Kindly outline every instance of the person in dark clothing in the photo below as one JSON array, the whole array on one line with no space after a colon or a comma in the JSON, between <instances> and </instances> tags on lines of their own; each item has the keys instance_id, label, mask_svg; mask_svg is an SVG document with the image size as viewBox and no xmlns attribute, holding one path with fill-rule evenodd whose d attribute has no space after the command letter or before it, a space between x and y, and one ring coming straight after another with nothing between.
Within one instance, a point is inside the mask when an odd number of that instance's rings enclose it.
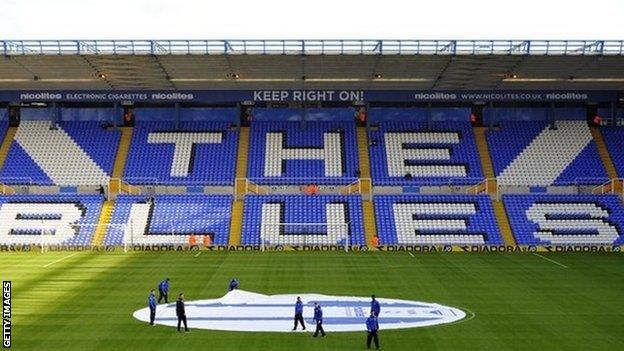
<instances>
[{"instance_id":1,"label":"person in dark clothing","mask_svg":"<svg viewBox=\"0 0 624 351\"><path fill-rule=\"evenodd\" d=\"M166 277L166 279L160 282L158 286L159 294L158 303L161 303L161 300L164 298L165 303L168 303L168 299L169 283L170 279Z\"/></svg>"},{"instance_id":2,"label":"person in dark clothing","mask_svg":"<svg viewBox=\"0 0 624 351\"><path fill-rule=\"evenodd\" d=\"M189 330L187 324L187 320L185 312L184 295L185 294L181 293L180 292L178 300L176 302L176 315L178 319L177 325L177 329L179 333L180 331L181 323L183 322L185 330L185 332L189 332Z\"/></svg>"},{"instance_id":3,"label":"person in dark clothing","mask_svg":"<svg viewBox=\"0 0 624 351\"><path fill-rule=\"evenodd\" d=\"M370 297L372 298L371 305L371 313L373 313L378 319L380 312L380 305L378 301L377 302L376 297L377 296L373 295Z\"/></svg>"},{"instance_id":4,"label":"person in dark clothing","mask_svg":"<svg viewBox=\"0 0 624 351\"><path fill-rule=\"evenodd\" d=\"M368 349L370 349L371 343L371 341L374 341L377 350L379 347L378 333L379 327L377 318L374 313L372 311L369 317L366 321L367 333L367 340L366 344Z\"/></svg>"},{"instance_id":5,"label":"person in dark clothing","mask_svg":"<svg viewBox=\"0 0 624 351\"><path fill-rule=\"evenodd\" d=\"M150 325L154 326L154 323L156 311L156 302L155 291L156 290L152 289L148 297L148 303L150 310Z\"/></svg>"},{"instance_id":6,"label":"person in dark clothing","mask_svg":"<svg viewBox=\"0 0 624 351\"><path fill-rule=\"evenodd\" d=\"M298 323L300 323L302 327L302 330L306 330L305 324L304 321L302 314L303 314L303 304L300 297L297 297L297 300L295 305L295 309L294 326L293 331L297 329Z\"/></svg>"},{"instance_id":7,"label":"person in dark clothing","mask_svg":"<svg viewBox=\"0 0 624 351\"><path fill-rule=\"evenodd\" d=\"M239 285L239 281L235 278L231 280L229 284L229 290L227 291L232 291L236 289L238 289Z\"/></svg>"},{"instance_id":8,"label":"person in dark clothing","mask_svg":"<svg viewBox=\"0 0 624 351\"><path fill-rule=\"evenodd\" d=\"M316 325L316 329L314 334L313 337L317 337L319 332L321 333L322 337L325 337L326 335L322 326L323 318L323 314L321 306L317 303L315 303L314 312L314 318Z\"/></svg>"}]
</instances>

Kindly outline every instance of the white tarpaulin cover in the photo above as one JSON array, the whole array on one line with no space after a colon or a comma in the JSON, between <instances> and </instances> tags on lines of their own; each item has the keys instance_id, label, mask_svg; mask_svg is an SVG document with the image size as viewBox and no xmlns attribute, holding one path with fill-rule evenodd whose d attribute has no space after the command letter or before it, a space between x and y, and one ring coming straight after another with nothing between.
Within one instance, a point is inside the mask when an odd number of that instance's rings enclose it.
<instances>
[{"instance_id":1,"label":"white tarpaulin cover","mask_svg":"<svg viewBox=\"0 0 624 351\"><path fill-rule=\"evenodd\" d=\"M305 293L297 294L275 295L270 296L241 290L234 290L217 299L186 301L186 312L189 328L234 331L289 332L293 326L295 301L297 296L301 297L304 304L303 315L309 331L314 332L313 317L314 302L318 302L323 308L323 325L325 330L333 332L366 331L365 322L370 312L370 297L335 296ZM466 317L466 313L456 308L431 303L383 298L378 298L381 308L379 322L380 330L421 327L455 322ZM177 326L175 303L166 305L157 305L155 324ZM149 322L149 309L145 308L134 312L133 316L141 321Z\"/></svg>"}]
</instances>

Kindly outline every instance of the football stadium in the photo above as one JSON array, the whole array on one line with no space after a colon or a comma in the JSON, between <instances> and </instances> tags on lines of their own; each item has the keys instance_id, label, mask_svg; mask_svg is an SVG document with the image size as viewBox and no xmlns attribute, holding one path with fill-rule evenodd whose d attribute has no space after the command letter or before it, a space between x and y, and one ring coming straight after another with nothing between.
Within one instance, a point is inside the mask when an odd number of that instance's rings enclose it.
<instances>
[{"instance_id":1,"label":"football stadium","mask_svg":"<svg viewBox=\"0 0 624 351\"><path fill-rule=\"evenodd\" d=\"M621 249L624 245L624 40L0 40L0 275L3 281L3 347L19 350L361 350L378 337L383 350L614 350L622 348L621 324L624 320L624 268Z\"/></svg>"}]
</instances>

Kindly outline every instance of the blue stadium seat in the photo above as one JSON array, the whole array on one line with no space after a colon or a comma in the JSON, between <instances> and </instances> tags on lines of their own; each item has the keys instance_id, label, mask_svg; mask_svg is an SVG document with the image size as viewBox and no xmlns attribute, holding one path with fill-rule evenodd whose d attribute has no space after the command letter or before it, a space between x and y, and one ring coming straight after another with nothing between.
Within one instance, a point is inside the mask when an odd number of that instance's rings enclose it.
<instances>
[{"instance_id":1,"label":"blue stadium seat","mask_svg":"<svg viewBox=\"0 0 624 351\"><path fill-rule=\"evenodd\" d=\"M213 236L213 245L227 245L229 240L229 231L232 202L232 195L206 195L195 194L191 195L156 195L153 199L153 207L146 196L122 195L118 197L111 221L111 225L105 239L105 245L117 245L125 243L159 244L164 243L187 243L187 236L192 233L200 235L209 234ZM141 228L140 218L141 210L146 216L145 226ZM134 204L139 206L134 218L129 218Z\"/></svg>"},{"instance_id":2,"label":"blue stadium seat","mask_svg":"<svg viewBox=\"0 0 624 351\"><path fill-rule=\"evenodd\" d=\"M624 208L617 195L574 195L533 194L529 195L504 195L503 199L510 223L518 245L556 245L609 244L620 245L624 243Z\"/></svg>"},{"instance_id":3,"label":"blue stadium seat","mask_svg":"<svg viewBox=\"0 0 624 351\"><path fill-rule=\"evenodd\" d=\"M350 246L365 244L362 216L362 201L360 195L320 195L316 196L302 195L247 195L244 201L244 218L242 236L242 245L261 245L261 232L273 230L280 231L279 236L265 237L265 244L268 240L272 244L304 244L345 245L344 235L339 235L339 231L348 231ZM328 231L336 231L336 236L328 235ZM289 240L289 236L297 235L296 240ZM280 223L280 226L272 226L271 223ZM331 223L328 225L321 225L325 223Z\"/></svg>"},{"instance_id":4,"label":"blue stadium seat","mask_svg":"<svg viewBox=\"0 0 624 351\"><path fill-rule=\"evenodd\" d=\"M382 245L437 245L444 244L499 245L503 243L489 196L485 195L375 195L374 199L378 236Z\"/></svg>"},{"instance_id":5,"label":"blue stadium seat","mask_svg":"<svg viewBox=\"0 0 624 351\"><path fill-rule=\"evenodd\" d=\"M465 184L475 184L484 178L476 145L473 132L469 122L433 122L429 129L426 122L385 122L381 123L379 129L370 132L368 140L374 144L369 146L372 178L375 185L396 186L419 185ZM411 177L404 177L408 172Z\"/></svg>"},{"instance_id":6,"label":"blue stadium seat","mask_svg":"<svg viewBox=\"0 0 624 351\"><path fill-rule=\"evenodd\" d=\"M178 131L174 127L173 122L138 122L135 128L130 150L124 174L124 180L132 184L194 185L233 185L234 179L238 138L238 132L230 127L230 122L182 122ZM174 163L174 154L176 147L173 143L164 141L165 139L172 141L174 137L179 142L189 141L191 137L195 140L204 139L205 142L193 144L189 156L180 158L181 163ZM163 138L156 141L155 135L159 135Z\"/></svg>"},{"instance_id":7,"label":"blue stadium seat","mask_svg":"<svg viewBox=\"0 0 624 351\"><path fill-rule=\"evenodd\" d=\"M251 127L249 154L248 177L255 182L265 184L298 184L302 181L307 181L319 184L345 184L356 180L359 169L357 151L357 143L354 124L350 122L309 122L303 127L301 122L254 122Z\"/></svg>"}]
</instances>

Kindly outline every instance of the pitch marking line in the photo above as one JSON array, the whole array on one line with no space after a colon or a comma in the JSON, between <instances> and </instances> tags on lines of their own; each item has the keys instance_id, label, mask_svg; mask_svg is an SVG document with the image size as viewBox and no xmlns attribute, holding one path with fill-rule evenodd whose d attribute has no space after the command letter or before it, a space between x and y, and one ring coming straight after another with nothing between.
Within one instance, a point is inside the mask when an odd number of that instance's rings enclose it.
<instances>
[{"instance_id":1,"label":"pitch marking line","mask_svg":"<svg viewBox=\"0 0 624 351\"><path fill-rule=\"evenodd\" d=\"M564 268L569 268L569 267L554 260L548 258L544 256L537 253L532 253L532 254L541 258L557 265Z\"/></svg>"},{"instance_id":2,"label":"pitch marking line","mask_svg":"<svg viewBox=\"0 0 624 351\"><path fill-rule=\"evenodd\" d=\"M76 253L71 254L49 263L43 266L43 268L49 267L50 266L61 261L74 256L79 253L76 252Z\"/></svg>"},{"instance_id":3,"label":"pitch marking line","mask_svg":"<svg viewBox=\"0 0 624 351\"><path fill-rule=\"evenodd\" d=\"M200 250L198 253L194 255L194 257L198 257L202 252Z\"/></svg>"},{"instance_id":4,"label":"pitch marking line","mask_svg":"<svg viewBox=\"0 0 624 351\"><path fill-rule=\"evenodd\" d=\"M412 258L416 258L415 257L412 253L408 251L408 253Z\"/></svg>"}]
</instances>

